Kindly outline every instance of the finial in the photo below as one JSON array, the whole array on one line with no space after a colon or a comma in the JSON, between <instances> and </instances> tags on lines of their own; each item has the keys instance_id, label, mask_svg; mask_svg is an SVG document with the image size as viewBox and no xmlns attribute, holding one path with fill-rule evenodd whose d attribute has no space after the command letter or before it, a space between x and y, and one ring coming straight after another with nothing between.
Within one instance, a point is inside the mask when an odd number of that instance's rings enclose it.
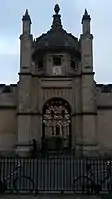
<instances>
[{"instance_id":1,"label":"finial","mask_svg":"<svg viewBox=\"0 0 112 199\"><path fill-rule=\"evenodd\" d=\"M90 22L91 18L89 14L88 13L86 8L84 14L82 18L82 24L84 20L89 20Z\"/></svg>"},{"instance_id":2,"label":"finial","mask_svg":"<svg viewBox=\"0 0 112 199\"><path fill-rule=\"evenodd\" d=\"M30 25L31 24L31 20L30 16L28 12L28 9L26 9L25 13L22 19L23 21L27 20L25 21L30 21Z\"/></svg>"},{"instance_id":3,"label":"finial","mask_svg":"<svg viewBox=\"0 0 112 199\"><path fill-rule=\"evenodd\" d=\"M54 8L55 14L53 16L53 22L51 27L53 31L54 29L55 31L61 29L62 29L61 19L61 15L59 14L60 8L58 4L56 4Z\"/></svg>"},{"instance_id":4,"label":"finial","mask_svg":"<svg viewBox=\"0 0 112 199\"><path fill-rule=\"evenodd\" d=\"M58 4L56 4L54 8L55 14L56 12L57 16L60 10L60 8Z\"/></svg>"},{"instance_id":5,"label":"finial","mask_svg":"<svg viewBox=\"0 0 112 199\"><path fill-rule=\"evenodd\" d=\"M85 11L84 15L88 15L87 9L85 9Z\"/></svg>"},{"instance_id":6,"label":"finial","mask_svg":"<svg viewBox=\"0 0 112 199\"><path fill-rule=\"evenodd\" d=\"M25 14L25 16L29 16L28 11L28 9L26 9Z\"/></svg>"}]
</instances>

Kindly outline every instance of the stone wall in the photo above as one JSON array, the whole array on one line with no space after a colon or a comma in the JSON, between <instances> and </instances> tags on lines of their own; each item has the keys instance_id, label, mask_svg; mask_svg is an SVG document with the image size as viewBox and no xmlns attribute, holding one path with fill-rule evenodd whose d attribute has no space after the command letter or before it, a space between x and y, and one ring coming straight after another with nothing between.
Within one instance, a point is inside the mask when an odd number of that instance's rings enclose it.
<instances>
[{"instance_id":1,"label":"stone wall","mask_svg":"<svg viewBox=\"0 0 112 199\"><path fill-rule=\"evenodd\" d=\"M17 143L17 109L16 111L17 105L17 85L6 85L2 84L1 86L0 84L0 149L2 152L7 150L8 151L10 152L11 151L15 148L15 144Z\"/></svg>"},{"instance_id":2,"label":"stone wall","mask_svg":"<svg viewBox=\"0 0 112 199\"><path fill-rule=\"evenodd\" d=\"M7 108L12 108L12 109L16 107L17 105L17 86L16 84L10 85L0 84L0 109Z\"/></svg>"},{"instance_id":3,"label":"stone wall","mask_svg":"<svg viewBox=\"0 0 112 199\"><path fill-rule=\"evenodd\" d=\"M31 119L31 123L30 127L32 132L29 131L30 139L36 138L36 140L41 140L42 122L41 120L42 108L44 104L49 98L62 96L62 98L66 99L70 104L72 108L72 123L73 121L72 130L73 134L72 145L76 145L81 142L81 139L83 139L82 131L81 100L81 88L80 77L74 78L75 79L70 78L66 78L66 81L63 82L63 77L59 82L57 78L55 79L50 78L50 82L45 78L41 78L33 77L31 83L32 81L32 88L31 86L32 93L30 110L32 114ZM8 149L8 151L13 150L18 140L17 130L19 119L17 120L18 107L17 106L17 85L13 85L7 86L1 83L0 88L0 149L3 151ZM99 149L99 153L101 152L105 153L110 152L112 155L112 85L104 85L96 84L97 109L96 122L96 139L98 143L97 149ZM89 114L86 122L88 126L88 122L91 118ZM90 123L90 130L91 132L91 121ZM89 140L88 134L86 135ZM24 139L26 136L24 133Z\"/></svg>"},{"instance_id":4,"label":"stone wall","mask_svg":"<svg viewBox=\"0 0 112 199\"><path fill-rule=\"evenodd\" d=\"M108 153L112 154L112 86L111 84L107 85L98 84L96 85L97 93L97 133L99 145L99 149L100 153L106 154Z\"/></svg>"},{"instance_id":5,"label":"stone wall","mask_svg":"<svg viewBox=\"0 0 112 199\"><path fill-rule=\"evenodd\" d=\"M101 109L103 109L101 108L105 109L103 108L112 109L112 85L111 84L107 85L98 84L95 86L97 86L96 90L97 88L97 107Z\"/></svg>"},{"instance_id":6,"label":"stone wall","mask_svg":"<svg viewBox=\"0 0 112 199\"><path fill-rule=\"evenodd\" d=\"M98 111L97 122L97 130L98 140L100 147L99 149L103 152L110 153L108 152L112 153L112 110L100 110Z\"/></svg>"},{"instance_id":7,"label":"stone wall","mask_svg":"<svg viewBox=\"0 0 112 199\"><path fill-rule=\"evenodd\" d=\"M0 110L0 149L3 150L7 150L11 149L10 150L14 148L16 143L17 143L17 121L16 110L10 109L2 109L4 110Z\"/></svg>"}]
</instances>

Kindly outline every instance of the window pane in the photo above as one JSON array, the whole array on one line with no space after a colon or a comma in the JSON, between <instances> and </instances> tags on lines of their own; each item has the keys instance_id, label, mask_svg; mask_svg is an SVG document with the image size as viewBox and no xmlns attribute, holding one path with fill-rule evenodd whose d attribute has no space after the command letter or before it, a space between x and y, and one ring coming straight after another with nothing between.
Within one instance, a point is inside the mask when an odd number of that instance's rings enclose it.
<instances>
[{"instance_id":1,"label":"window pane","mask_svg":"<svg viewBox=\"0 0 112 199\"><path fill-rule=\"evenodd\" d=\"M59 57L54 57L53 60L53 65L56 66L60 66L61 64L61 58Z\"/></svg>"}]
</instances>

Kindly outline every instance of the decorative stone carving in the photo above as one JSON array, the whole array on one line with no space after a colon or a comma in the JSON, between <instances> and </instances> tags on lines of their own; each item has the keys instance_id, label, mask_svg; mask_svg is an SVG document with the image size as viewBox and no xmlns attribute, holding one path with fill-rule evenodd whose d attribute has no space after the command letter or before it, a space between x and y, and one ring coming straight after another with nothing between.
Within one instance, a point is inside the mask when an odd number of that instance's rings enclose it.
<instances>
[{"instance_id":1,"label":"decorative stone carving","mask_svg":"<svg viewBox=\"0 0 112 199\"><path fill-rule=\"evenodd\" d=\"M44 102L51 98L58 97L59 97L62 98L60 97L67 99L65 100L69 101L70 104L72 104L72 89L61 88L57 89L59 88L47 88L49 89L46 88L44 89L43 90L43 103L46 103Z\"/></svg>"}]
</instances>

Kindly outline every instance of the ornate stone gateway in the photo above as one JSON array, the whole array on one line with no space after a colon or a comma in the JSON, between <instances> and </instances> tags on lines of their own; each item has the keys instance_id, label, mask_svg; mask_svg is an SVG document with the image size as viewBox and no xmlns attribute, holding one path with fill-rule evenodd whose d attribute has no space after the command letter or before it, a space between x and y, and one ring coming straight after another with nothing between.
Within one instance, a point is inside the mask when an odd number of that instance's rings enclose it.
<instances>
[{"instance_id":1,"label":"ornate stone gateway","mask_svg":"<svg viewBox=\"0 0 112 199\"><path fill-rule=\"evenodd\" d=\"M62 142L62 147L67 147L70 145L71 139L71 109L69 105L65 100L58 98L54 98L50 100L44 105L43 112L43 138L48 140L57 140L58 137L58 142L59 140L59 138ZM57 143L59 146L59 142Z\"/></svg>"}]
</instances>

